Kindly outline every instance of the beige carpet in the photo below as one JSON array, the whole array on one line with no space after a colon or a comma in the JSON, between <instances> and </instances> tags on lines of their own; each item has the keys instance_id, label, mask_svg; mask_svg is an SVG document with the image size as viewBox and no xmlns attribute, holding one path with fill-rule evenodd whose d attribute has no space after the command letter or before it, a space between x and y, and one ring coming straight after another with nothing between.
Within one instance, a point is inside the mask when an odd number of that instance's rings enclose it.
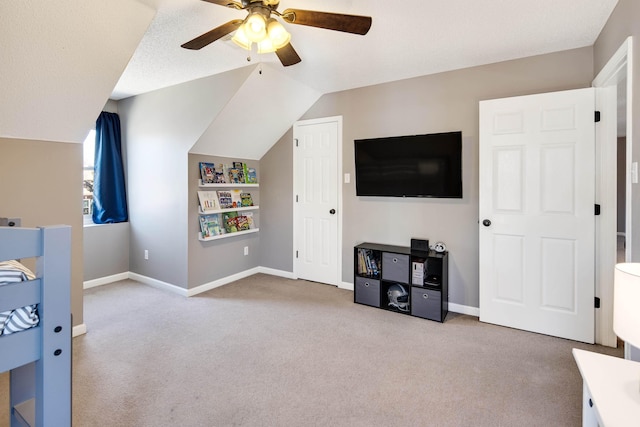
<instances>
[{"instance_id":1,"label":"beige carpet","mask_svg":"<svg viewBox=\"0 0 640 427\"><path fill-rule=\"evenodd\" d=\"M621 356L621 351L480 323L477 318L450 313L444 324L354 304L352 292L321 284L257 275L188 299L127 280L85 291L85 321L89 333L74 339L73 421L75 427L98 426L577 426L581 425L581 379L570 350L575 347ZM6 373L0 379L0 394L7 395Z\"/></svg>"}]
</instances>

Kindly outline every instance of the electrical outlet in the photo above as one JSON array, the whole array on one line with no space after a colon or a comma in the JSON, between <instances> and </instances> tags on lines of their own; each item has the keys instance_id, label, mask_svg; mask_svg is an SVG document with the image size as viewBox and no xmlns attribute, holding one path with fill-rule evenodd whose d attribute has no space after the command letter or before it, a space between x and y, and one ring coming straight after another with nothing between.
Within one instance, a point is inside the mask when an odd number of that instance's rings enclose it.
<instances>
[{"instance_id":1,"label":"electrical outlet","mask_svg":"<svg viewBox=\"0 0 640 427\"><path fill-rule=\"evenodd\" d=\"M246 246L244 248L244 254L246 257L249 253L249 248L250 247Z\"/></svg>"},{"instance_id":2,"label":"electrical outlet","mask_svg":"<svg viewBox=\"0 0 640 427\"><path fill-rule=\"evenodd\" d=\"M144 259L147 260L149 259L149 254L148 250L144 250Z\"/></svg>"}]
</instances>

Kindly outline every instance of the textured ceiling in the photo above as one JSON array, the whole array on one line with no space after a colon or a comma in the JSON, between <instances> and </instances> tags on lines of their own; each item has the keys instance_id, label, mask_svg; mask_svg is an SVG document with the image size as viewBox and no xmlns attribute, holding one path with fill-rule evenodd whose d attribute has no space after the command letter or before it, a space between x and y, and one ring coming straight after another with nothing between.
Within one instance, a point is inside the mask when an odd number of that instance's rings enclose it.
<instances>
[{"instance_id":1,"label":"textured ceiling","mask_svg":"<svg viewBox=\"0 0 640 427\"><path fill-rule=\"evenodd\" d=\"M618 0L405 0L394 2L386 0L281 0L279 10L294 8L372 16L372 28L367 35L361 36L297 25L285 24L292 35L292 44L303 60L300 64L283 68L274 54L252 55L252 61L273 64L289 77L319 92L324 93L518 58L593 45ZM244 18L247 13L198 0L139 0L158 10L156 16L111 95L115 100L242 67L247 65L247 53L228 40L219 40L198 51L182 50L181 44L232 19Z\"/></svg>"}]
</instances>

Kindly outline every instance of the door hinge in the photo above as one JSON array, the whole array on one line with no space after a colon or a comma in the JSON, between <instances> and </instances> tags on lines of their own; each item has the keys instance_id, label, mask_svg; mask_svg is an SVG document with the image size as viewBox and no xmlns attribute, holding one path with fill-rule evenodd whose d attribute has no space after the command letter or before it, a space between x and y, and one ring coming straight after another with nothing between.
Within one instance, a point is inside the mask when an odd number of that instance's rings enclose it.
<instances>
[{"instance_id":1,"label":"door hinge","mask_svg":"<svg viewBox=\"0 0 640 427\"><path fill-rule=\"evenodd\" d=\"M595 204L595 214L596 216L601 214L601 206L599 204Z\"/></svg>"},{"instance_id":2,"label":"door hinge","mask_svg":"<svg viewBox=\"0 0 640 427\"><path fill-rule=\"evenodd\" d=\"M595 111L595 122L600 122L601 120L601 112L599 111Z\"/></svg>"},{"instance_id":3,"label":"door hinge","mask_svg":"<svg viewBox=\"0 0 640 427\"><path fill-rule=\"evenodd\" d=\"M297 249L296 252L296 258L298 258L299 254Z\"/></svg>"},{"instance_id":4,"label":"door hinge","mask_svg":"<svg viewBox=\"0 0 640 427\"><path fill-rule=\"evenodd\" d=\"M595 308L600 308L600 299L599 297L595 297L595 299L594 304Z\"/></svg>"},{"instance_id":5,"label":"door hinge","mask_svg":"<svg viewBox=\"0 0 640 427\"><path fill-rule=\"evenodd\" d=\"M298 195L296 195L296 204L298 201Z\"/></svg>"},{"instance_id":6,"label":"door hinge","mask_svg":"<svg viewBox=\"0 0 640 427\"><path fill-rule=\"evenodd\" d=\"M295 140L294 138L295 144L295 146L298 147L298 144L299 142L297 138Z\"/></svg>"}]
</instances>

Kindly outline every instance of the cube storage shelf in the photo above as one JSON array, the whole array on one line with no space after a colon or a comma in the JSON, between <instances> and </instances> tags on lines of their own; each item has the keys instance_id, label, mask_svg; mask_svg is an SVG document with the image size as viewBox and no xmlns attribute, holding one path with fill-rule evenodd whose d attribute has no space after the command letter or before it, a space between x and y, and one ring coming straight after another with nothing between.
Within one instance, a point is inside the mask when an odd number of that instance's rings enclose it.
<instances>
[{"instance_id":1,"label":"cube storage shelf","mask_svg":"<svg viewBox=\"0 0 640 427\"><path fill-rule=\"evenodd\" d=\"M354 247L354 302L374 307L436 321L443 323L448 312L448 252L440 253L434 251L416 252L407 247L370 243L362 243Z\"/></svg>"}]
</instances>

